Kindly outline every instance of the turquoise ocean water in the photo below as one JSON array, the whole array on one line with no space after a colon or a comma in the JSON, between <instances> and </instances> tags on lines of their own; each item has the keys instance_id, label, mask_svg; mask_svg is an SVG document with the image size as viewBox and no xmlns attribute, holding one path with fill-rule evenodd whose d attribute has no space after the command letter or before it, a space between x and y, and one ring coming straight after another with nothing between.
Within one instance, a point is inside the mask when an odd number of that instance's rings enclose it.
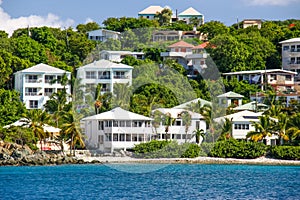
<instances>
[{"instance_id":1,"label":"turquoise ocean water","mask_svg":"<svg viewBox=\"0 0 300 200\"><path fill-rule=\"evenodd\" d=\"M154 164L121 164L112 166L106 165L75 165L53 166L25 167L0 167L0 199L100 199L284 199L282 200L290 199L295 200L300 199L300 167L294 166L265 166L243 165L211 165L189 164L174 164L165 166Z\"/></svg>"}]
</instances>

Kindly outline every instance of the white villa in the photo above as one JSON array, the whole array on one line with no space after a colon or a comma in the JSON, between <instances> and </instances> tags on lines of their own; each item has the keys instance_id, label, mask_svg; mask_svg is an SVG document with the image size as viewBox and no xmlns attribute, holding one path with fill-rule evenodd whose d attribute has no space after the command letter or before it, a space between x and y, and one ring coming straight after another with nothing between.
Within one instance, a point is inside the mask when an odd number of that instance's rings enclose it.
<instances>
[{"instance_id":1,"label":"white villa","mask_svg":"<svg viewBox=\"0 0 300 200\"><path fill-rule=\"evenodd\" d=\"M244 97L244 96L231 91L226 93L225 93L217 96L220 107L221 106L226 108L232 106L241 106L242 104L242 100Z\"/></svg>"},{"instance_id":2,"label":"white villa","mask_svg":"<svg viewBox=\"0 0 300 200\"><path fill-rule=\"evenodd\" d=\"M252 26L255 26L259 29L261 29L262 21L261 19L245 19L242 21L243 27L244 29Z\"/></svg>"},{"instance_id":3,"label":"white villa","mask_svg":"<svg viewBox=\"0 0 300 200\"><path fill-rule=\"evenodd\" d=\"M206 123L203 116L197 113L185 110L186 109L172 108L160 108L152 111L153 114L156 110L165 115L169 114L174 121L172 125L169 127L169 131L166 137L166 131L165 133L166 126L162 123L164 122L161 122L159 127L155 128L157 133L157 139L165 140L167 136L167 139L177 140L179 143L183 143L187 141L196 143L196 139L193 132L197 129L203 129L205 133L206 131ZM186 127L183 121L181 116L183 112L187 112L190 114L191 118L191 123L189 127L188 126L188 130L186 133ZM201 137L200 144L202 140L202 138Z\"/></svg>"},{"instance_id":4,"label":"white villa","mask_svg":"<svg viewBox=\"0 0 300 200\"><path fill-rule=\"evenodd\" d=\"M296 77L299 78L300 76L300 37L298 38L294 38L286 40L279 42L282 46L282 69L286 70L290 70L294 72L296 72Z\"/></svg>"},{"instance_id":5,"label":"white villa","mask_svg":"<svg viewBox=\"0 0 300 200\"><path fill-rule=\"evenodd\" d=\"M132 82L132 71L133 67L123 64L114 63L110 61L102 59L78 68L77 71L77 78L81 79L81 83L86 86L91 88L96 85L100 83L102 86L101 92L113 92L113 88L115 83L119 83L126 84L128 83L130 86Z\"/></svg>"},{"instance_id":6,"label":"white villa","mask_svg":"<svg viewBox=\"0 0 300 200\"><path fill-rule=\"evenodd\" d=\"M108 60L111 61L116 62L120 62L127 56L131 56L137 59L144 59L144 54L143 52L139 52L123 51L114 51L102 50L100 53L100 59Z\"/></svg>"},{"instance_id":7,"label":"white villa","mask_svg":"<svg viewBox=\"0 0 300 200\"><path fill-rule=\"evenodd\" d=\"M99 150L103 152L112 152L115 150L124 150L133 148L135 144L138 144L142 142L146 142L151 140L153 133L151 122L152 118L147 117L134 113L125 110L119 107L107 112L101 113L100 114L84 118L81 120L81 124L83 132L87 137L86 142L87 147L90 148Z\"/></svg>"},{"instance_id":8,"label":"white villa","mask_svg":"<svg viewBox=\"0 0 300 200\"><path fill-rule=\"evenodd\" d=\"M156 14L161 12L164 8L160 6L150 6L146 8L138 13L138 17L150 19L154 19L154 18Z\"/></svg>"},{"instance_id":9,"label":"white villa","mask_svg":"<svg viewBox=\"0 0 300 200\"><path fill-rule=\"evenodd\" d=\"M169 52L161 52L161 56L164 60L168 59L172 59L177 61L180 64L186 69L189 71L189 77L192 77L196 75L202 71L203 69L207 68L206 63L206 59L208 55L204 50L203 46L199 46L195 47L194 45L188 43L181 40L181 41L175 43L169 46L168 47Z\"/></svg>"},{"instance_id":10,"label":"white villa","mask_svg":"<svg viewBox=\"0 0 300 200\"><path fill-rule=\"evenodd\" d=\"M56 92L65 88L67 93L67 94L71 94L71 87L69 84L65 86L61 85L60 81L65 74L70 81L71 77L71 73L67 71L63 70L41 63L32 67L19 71L14 74L15 80L15 89L20 92L21 99L24 103L27 109L42 109L45 103L49 100L51 95Z\"/></svg>"},{"instance_id":11,"label":"white villa","mask_svg":"<svg viewBox=\"0 0 300 200\"><path fill-rule=\"evenodd\" d=\"M88 35L88 39L96 41L98 41L104 42L108 39L112 39L116 40L119 39L119 38L121 34L120 32L113 31L104 29L101 29L97 30L91 31L87 33Z\"/></svg>"},{"instance_id":12,"label":"white villa","mask_svg":"<svg viewBox=\"0 0 300 200\"><path fill-rule=\"evenodd\" d=\"M204 15L199 12L193 8L191 7L178 14L178 20L180 20L185 21L188 25L191 22L190 19L193 18L199 19L200 21L199 25L205 24L204 23Z\"/></svg>"},{"instance_id":13,"label":"white villa","mask_svg":"<svg viewBox=\"0 0 300 200\"><path fill-rule=\"evenodd\" d=\"M265 90L265 85L267 84L271 86L277 91L284 91L290 89L294 89L295 84L294 79L295 81L295 75L298 73L290 71L279 69L268 69L266 70L261 70L241 71L235 72L223 73L223 76L228 80L229 80L234 77L239 81L245 80L246 81L250 84L257 84L260 86L261 90Z\"/></svg>"},{"instance_id":14,"label":"white villa","mask_svg":"<svg viewBox=\"0 0 300 200\"><path fill-rule=\"evenodd\" d=\"M260 112L256 113L251 111L247 110L243 111L228 115L214 119L214 121L218 122L219 123L223 123L225 120L225 118L232 120L232 137L236 139L246 139L246 135L251 131L255 131L255 126L254 128L253 122L257 122L259 121L259 117L262 116L262 112ZM274 135L270 136L268 136L264 139L264 143L268 145L276 145L276 141L278 137Z\"/></svg>"}]
</instances>

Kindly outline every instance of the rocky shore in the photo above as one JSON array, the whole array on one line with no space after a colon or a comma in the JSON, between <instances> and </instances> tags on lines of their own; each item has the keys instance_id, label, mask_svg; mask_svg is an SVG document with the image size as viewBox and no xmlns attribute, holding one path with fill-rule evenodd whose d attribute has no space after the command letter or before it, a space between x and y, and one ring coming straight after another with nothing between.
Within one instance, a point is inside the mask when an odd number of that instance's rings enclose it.
<instances>
[{"instance_id":1,"label":"rocky shore","mask_svg":"<svg viewBox=\"0 0 300 200\"><path fill-rule=\"evenodd\" d=\"M27 166L50 165L75 164L104 164L127 163L140 163L163 164L237 164L260 165L293 165L300 166L300 161L288 160L283 160L267 158L263 157L255 159L245 159L223 158L202 157L192 158L170 158L148 159L134 158L130 156L124 152L108 155L95 156L84 154L76 154L76 156L69 156L64 153L55 151L35 151L31 150L28 146L22 146L17 144L0 141L0 166Z\"/></svg>"}]
</instances>

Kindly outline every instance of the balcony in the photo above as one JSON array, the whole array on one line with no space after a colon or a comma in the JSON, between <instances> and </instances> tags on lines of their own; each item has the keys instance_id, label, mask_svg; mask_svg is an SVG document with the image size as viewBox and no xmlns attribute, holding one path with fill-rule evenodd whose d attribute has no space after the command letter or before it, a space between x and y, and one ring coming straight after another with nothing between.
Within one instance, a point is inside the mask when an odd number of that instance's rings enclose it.
<instances>
[{"instance_id":1,"label":"balcony","mask_svg":"<svg viewBox=\"0 0 300 200\"><path fill-rule=\"evenodd\" d=\"M101 76L97 79L103 79L108 80L106 79L111 79L111 77L109 76Z\"/></svg>"},{"instance_id":2,"label":"balcony","mask_svg":"<svg viewBox=\"0 0 300 200\"><path fill-rule=\"evenodd\" d=\"M36 92L25 92L25 96L38 96L38 93ZM40 93L39 95L41 95Z\"/></svg>"},{"instance_id":3,"label":"balcony","mask_svg":"<svg viewBox=\"0 0 300 200\"><path fill-rule=\"evenodd\" d=\"M123 75L114 75L114 79L128 79L130 77Z\"/></svg>"}]
</instances>

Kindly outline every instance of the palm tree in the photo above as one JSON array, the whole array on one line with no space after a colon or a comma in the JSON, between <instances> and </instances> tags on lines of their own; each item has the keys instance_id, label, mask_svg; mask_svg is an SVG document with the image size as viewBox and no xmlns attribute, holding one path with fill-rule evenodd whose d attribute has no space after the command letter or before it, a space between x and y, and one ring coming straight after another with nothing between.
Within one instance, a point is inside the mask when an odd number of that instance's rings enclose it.
<instances>
[{"instance_id":1,"label":"palm tree","mask_svg":"<svg viewBox=\"0 0 300 200\"><path fill-rule=\"evenodd\" d=\"M70 145L70 156L72 153L72 149L74 150L73 155L75 155L75 145L78 141L81 146L81 147L85 147L84 140L83 142L83 137L80 131L80 127L78 121L79 123L79 117L81 116L76 116L76 114L74 111L70 110L70 111L65 113L63 116L64 123L62 127L62 132L66 135L68 135L71 140Z\"/></svg>"},{"instance_id":2,"label":"palm tree","mask_svg":"<svg viewBox=\"0 0 300 200\"><path fill-rule=\"evenodd\" d=\"M165 139L168 140L168 138L167 135L168 137L169 128L173 123L175 119L173 119L170 113L166 113L164 116L165 133Z\"/></svg>"},{"instance_id":3,"label":"palm tree","mask_svg":"<svg viewBox=\"0 0 300 200\"><path fill-rule=\"evenodd\" d=\"M132 94L131 88L129 87L129 83L125 84L117 83L114 84L113 101L113 107L120 107L126 110L128 110L130 107L130 98Z\"/></svg>"},{"instance_id":4,"label":"palm tree","mask_svg":"<svg viewBox=\"0 0 300 200\"><path fill-rule=\"evenodd\" d=\"M279 143L280 146L283 142L282 140L288 141L289 139L288 135L286 131L287 131L288 122L288 118L286 114L284 113L280 113L278 116L278 120L279 121L275 122L274 130L275 129L278 135Z\"/></svg>"},{"instance_id":5,"label":"palm tree","mask_svg":"<svg viewBox=\"0 0 300 200\"><path fill-rule=\"evenodd\" d=\"M187 135L189 128L191 125L191 119L192 121L190 113L188 111L184 111L180 113L180 117L182 118L182 122L185 127L185 132L186 136L185 139L185 143L187 140Z\"/></svg>"},{"instance_id":6,"label":"palm tree","mask_svg":"<svg viewBox=\"0 0 300 200\"><path fill-rule=\"evenodd\" d=\"M264 115L259 117L259 121L257 122L253 122L255 129L255 131L251 131L247 134L246 138L249 138L254 141L260 141L264 139L265 137L270 136L272 135L274 126L274 122L268 115Z\"/></svg>"},{"instance_id":7,"label":"palm tree","mask_svg":"<svg viewBox=\"0 0 300 200\"><path fill-rule=\"evenodd\" d=\"M204 141L205 135L205 131L203 129L199 129L199 128L193 131L193 132L195 135L196 139L196 143L199 144L200 144L200 137L202 137Z\"/></svg>"},{"instance_id":8,"label":"palm tree","mask_svg":"<svg viewBox=\"0 0 300 200\"><path fill-rule=\"evenodd\" d=\"M293 115L288 122L288 128L286 132L286 133L288 136L290 144L292 141L293 140L300 136L300 113L296 113L298 114Z\"/></svg>"},{"instance_id":9,"label":"palm tree","mask_svg":"<svg viewBox=\"0 0 300 200\"><path fill-rule=\"evenodd\" d=\"M228 139L232 137L232 117L231 119L225 118L225 121L222 127L222 131L221 134L223 139Z\"/></svg>"},{"instance_id":10,"label":"palm tree","mask_svg":"<svg viewBox=\"0 0 300 200\"><path fill-rule=\"evenodd\" d=\"M151 117L153 118L152 125L154 127L156 136L157 136L157 127L158 129L162 121L162 115L163 115L160 111L156 110L153 112Z\"/></svg>"},{"instance_id":11,"label":"palm tree","mask_svg":"<svg viewBox=\"0 0 300 200\"><path fill-rule=\"evenodd\" d=\"M42 146L42 141L47 137L47 133L44 130L43 126L50 121L50 117L46 111L43 111L39 109L33 109L29 110L22 116L26 119L22 120L25 124L23 125L27 126L32 129L33 132L35 136L36 137L38 138L41 146L41 150L43 149Z\"/></svg>"},{"instance_id":12,"label":"palm tree","mask_svg":"<svg viewBox=\"0 0 300 200\"><path fill-rule=\"evenodd\" d=\"M205 104L202 108L201 106L200 113L204 118L212 136L213 144L214 142L214 133L215 133L213 117L212 115L213 113L212 106Z\"/></svg>"}]
</instances>

